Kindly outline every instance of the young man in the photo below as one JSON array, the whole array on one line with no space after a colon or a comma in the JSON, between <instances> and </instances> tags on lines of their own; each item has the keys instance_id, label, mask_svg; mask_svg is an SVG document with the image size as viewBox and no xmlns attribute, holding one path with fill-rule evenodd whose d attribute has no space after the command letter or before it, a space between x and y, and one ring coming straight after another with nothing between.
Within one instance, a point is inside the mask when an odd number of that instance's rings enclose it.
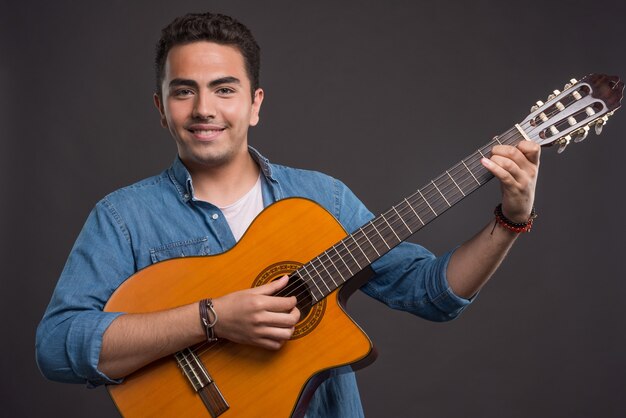
<instances>
[{"instance_id":1,"label":"young man","mask_svg":"<svg viewBox=\"0 0 626 418\"><path fill-rule=\"evenodd\" d=\"M126 314L101 311L112 293L133 273L153 263L173 257L222 253L234 246L254 217L266 206L285 197L302 196L316 201L334 215L349 233L370 220L372 215L342 183L325 175L271 164L248 144L248 127L257 125L264 94L259 85L259 47L247 28L230 17L205 13L180 17L163 30L156 57L157 91L153 97L164 128L169 129L179 152L172 166L159 175L110 194L95 206L76 242L37 333L37 360L42 373L52 380L93 384L118 383L123 377L153 361L207 339L197 303L147 314ZM394 308L406 310L428 319L441 321L455 318L495 271L518 235L505 227L489 225L453 252L437 258L420 246L403 243L371 265L376 275L361 290ZM291 337L300 316L295 297L272 296L288 283L285 277L266 285L213 298L213 310L218 319L212 331L217 338L277 351ZM525 141L517 146L495 146L491 158L480 162L502 182L502 214L512 223L528 223L531 215L540 154L538 145ZM307 416L363 416L353 373L336 372L318 388L309 405Z\"/></svg>"}]
</instances>

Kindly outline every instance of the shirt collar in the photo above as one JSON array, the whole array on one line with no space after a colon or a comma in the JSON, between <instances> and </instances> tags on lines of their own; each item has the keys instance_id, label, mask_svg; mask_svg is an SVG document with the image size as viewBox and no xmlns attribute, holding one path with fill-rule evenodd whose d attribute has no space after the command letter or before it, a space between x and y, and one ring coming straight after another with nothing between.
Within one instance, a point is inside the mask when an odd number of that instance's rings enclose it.
<instances>
[{"instance_id":1,"label":"shirt collar","mask_svg":"<svg viewBox=\"0 0 626 418\"><path fill-rule=\"evenodd\" d=\"M178 155L177 155L172 165L168 171L169 176L176 189L179 194L181 199L186 202L192 199L194 195L192 178L189 172ZM253 147L249 146L249 152L254 161L258 164L266 180L274 182L276 181L273 177L272 172L272 168L269 160Z\"/></svg>"}]
</instances>

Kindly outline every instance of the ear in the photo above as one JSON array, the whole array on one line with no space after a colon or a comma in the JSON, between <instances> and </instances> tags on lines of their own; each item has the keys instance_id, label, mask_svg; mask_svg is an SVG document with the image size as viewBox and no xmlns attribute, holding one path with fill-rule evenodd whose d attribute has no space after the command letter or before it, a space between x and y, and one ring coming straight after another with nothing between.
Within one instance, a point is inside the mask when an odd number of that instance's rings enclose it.
<instances>
[{"instance_id":1,"label":"ear","mask_svg":"<svg viewBox=\"0 0 626 418\"><path fill-rule=\"evenodd\" d=\"M160 115L160 123L163 128L168 128L167 120L166 118L164 109L161 97L156 93L154 93L153 98L154 103Z\"/></svg>"},{"instance_id":2,"label":"ear","mask_svg":"<svg viewBox=\"0 0 626 418\"><path fill-rule=\"evenodd\" d=\"M264 95L264 91L260 88L255 91L252 106L250 120L250 126L256 126L258 123L260 118L259 116L261 105L263 101Z\"/></svg>"}]
</instances>

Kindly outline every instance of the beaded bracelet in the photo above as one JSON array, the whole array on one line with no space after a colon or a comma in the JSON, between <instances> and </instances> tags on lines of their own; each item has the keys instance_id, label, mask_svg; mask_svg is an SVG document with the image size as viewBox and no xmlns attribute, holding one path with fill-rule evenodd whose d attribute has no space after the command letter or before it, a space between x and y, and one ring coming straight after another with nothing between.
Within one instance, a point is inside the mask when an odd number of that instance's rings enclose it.
<instances>
[{"instance_id":1,"label":"beaded bracelet","mask_svg":"<svg viewBox=\"0 0 626 418\"><path fill-rule=\"evenodd\" d=\"M494 209L495 222L505 228L512 232L517 233L530 232L532 227L533 222L537 215L534 207L532 208L531 213L529 218L526 222L518 223L514 222L510 220L503 214L502 209L502 205L501 203Z\"/></svg>"},{"instance_id":2,"label":"beaded bracelet","mask_svg":"<svg viewBox=\"0 0 626 418\"><path fill-rule=\"evenodd\" d=\"M199 302L199 309L201 322L205 330L206 337L208 342L212 343L217 341L218 339L215 335L214 327L218 320L218 316L213 306L212 299L204 299ZM214 314L213 315L213 321L210 320L210 313Z\"/></svg>"}]
</instances>

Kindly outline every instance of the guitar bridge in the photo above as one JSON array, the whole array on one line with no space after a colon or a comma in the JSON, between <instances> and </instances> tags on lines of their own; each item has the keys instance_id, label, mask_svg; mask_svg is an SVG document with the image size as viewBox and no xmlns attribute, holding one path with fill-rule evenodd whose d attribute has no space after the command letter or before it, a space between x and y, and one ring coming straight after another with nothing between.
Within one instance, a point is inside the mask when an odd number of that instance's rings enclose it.
<instances>
[{"instance_id":1,"label":"guitar bridge","mask_svg":"<svg viewBox=\"0 0 626 418\"><path fill-rule=\"evenodd\" d=\"M189 347L176 353L175 356L177 362L183 373L187 378L194 389L197 392L212 418L216 418L229 409L229 405L226 401L216 384L202 363L199 357Z\"/></svg>"}]
</instances>

